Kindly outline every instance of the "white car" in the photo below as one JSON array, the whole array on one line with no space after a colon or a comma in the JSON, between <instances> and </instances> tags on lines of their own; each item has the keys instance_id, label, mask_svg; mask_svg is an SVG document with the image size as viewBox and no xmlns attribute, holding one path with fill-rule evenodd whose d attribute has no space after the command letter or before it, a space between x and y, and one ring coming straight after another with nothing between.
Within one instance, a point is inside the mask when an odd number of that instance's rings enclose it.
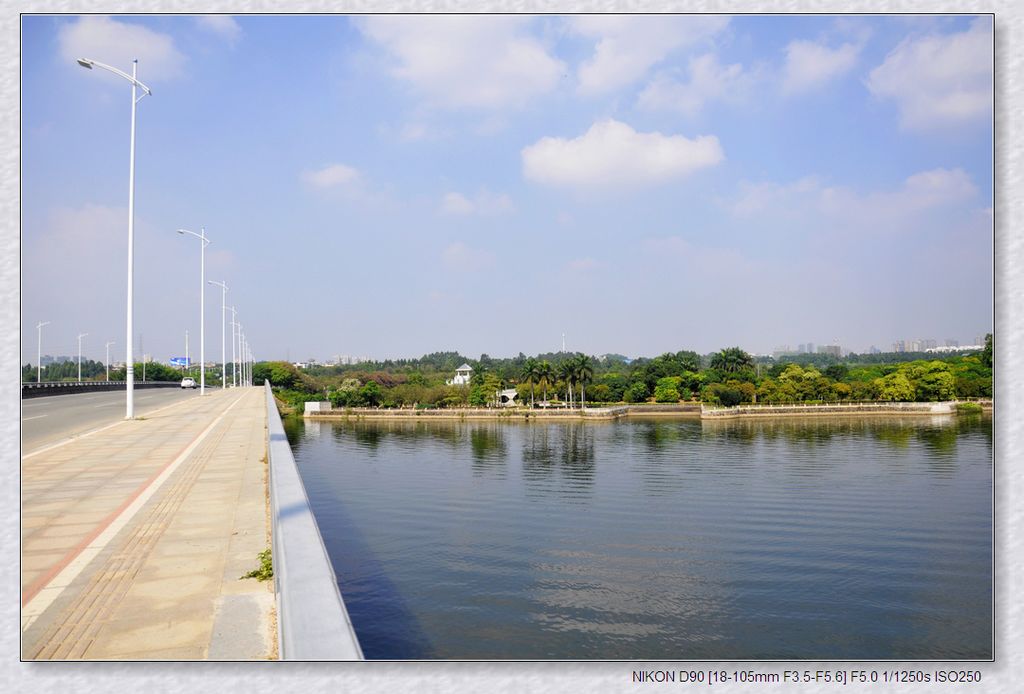
<instances>
[{"instance_id":1,"label":"white car","mask_svg":"<svg viewBox=\"0 0 1024 694\"><path fill-rule=\"evenodd\" d=\"M181 384L181 388L196 388L197 386L196 382L192 377L187 377L182 380Z\"/></svg>"}]
</instances>

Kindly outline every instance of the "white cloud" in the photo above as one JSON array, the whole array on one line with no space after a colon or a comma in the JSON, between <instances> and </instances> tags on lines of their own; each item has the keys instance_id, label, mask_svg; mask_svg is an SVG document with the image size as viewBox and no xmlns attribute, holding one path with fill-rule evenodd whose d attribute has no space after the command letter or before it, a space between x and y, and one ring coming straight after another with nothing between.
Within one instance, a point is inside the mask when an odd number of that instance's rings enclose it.
<instances>
[{"instance_id":1,"label":"white cloud","mask_svg":"<svg viewBox=\"0 0 1024 694\"><path fill-rule=\"evenodd\" d=\"M475 214L483 216L494 216L512 211L514 207L510 198L507 194L495 194L482 189L472 200L457 192L450 192L444 195L441 202L440 211L445 214L459 216L466 216Z\"/></svg>"},{"instance_id":2,"label":"white cloud","mask_svg":"<svg viewBox=\"0 0 1024 694\"><path fill-rule=\"evenodd\" d=\"M61 26L58 35L59 50L62 58L68 65L74 66L75 60L82 58L97 60L130 74L132 59L138 59L138 79L149 86L154 82L178 76L181 72L186 58L176 49L172 38L140 25L118 21L103 16L87 16ZM95 70L114 79L120 79L104 70Z\"/></svg>"},{"instance_id":3,"label":"white cloud","mask_svg":"<svg viewBox=\"0 0 1024 694\"><path fill-rule=\"evenodd\" d=\"M815 178L806 178L791 184L763 183L742 185L740 194L732 205L732 212L738 217L762 220L796 220L806 228L852 231L860 235L875 233L907 233L927 228L929 220L940 218L959 206L971 203L977 196L977 189L964 170L939 168L910 175L898 189L862 193L842 186L824 187Z\"/></svg>"},{"instance_id":4,"label":"white cloud","mask_svg":"<svg viewBox=\"0 0 1024 694\"><path fill-rule=\"evenodd\" d=\"M763 182L754 184L745 182L740 184L741 194L732 206L732 213L741 217L754 218L769 210L797 210L800 206L796 204L807 194L816 194L820 192L821 187L816 178L808 177L789 184L781 184L773 182Z\"/></svg>"},{"instance_id":5,"label":"white cloud","mask_svg":"<svg viewBox=\"0 0 1024 694\"><path fill-rule=\"evenodd\" d=\"M238 41L241 36L242 31L236 20L232 17L227 15L203 15L196 18L197 22L200 27L220 36L233 46Z\"/></svg>"},{"instance_id":6,"label":"white cloud","mask_svg":"<svg viewBox=\"0 0 1024 694\"><path fill-rule=\"evenodd\" d=\"M641 107L652 110L669 110L692 116L699 112L707 102L735 97L745 85L745 78L740 63L722 67L714 54L706 54L689 60L689 80L685 82L676 81L667 73L660 74L641 92L638 102Z\"/></svg>"},{"instance_id":7,"label":"white cloud","mask_svg":"<svg viewBox=\"0 0 1024 694\"><path fill-rule=\"evenodd\" d=\"M469 215L473 213L474 209L474 205L466 197L459 193L455 192L451 192L444 195L441 206L441 211L446 214L453 215Z\"/></svg>"},{"instance_id":8,"label":"white cloud","mask_svg":"<svg viewBox=\"0 0 1024 694\"><path fill-rule=\"evenodd\" d=\"M860 50L860 44L847 43L833 49L821 44L810 41L799 40L789 43L786 49L786 58L784 67L782 88L785 93L793 94L817 87L851 70L856 63Z\"/></svg>"},{"instance_id":9,"label":"white cloud","mask_svg":"<svg viewBox=\"0 0 1024 694\"><path fill-rule=\"evenodd\" d=\"M873 226L890 226L908 217L922 212L949 207L974 197L978 191L967 174L961 169L943 169L939 168L914 174L908 177L901 188L895 191L884 191L860 195L845 188L824 188L820 194L820 204L823 212L837 219L860 219L866 222L873 222Z\"/></svg>"},{"instance_id":10,"label":"white cloud","mask_svg":"<svg viewBox=\"0 0 1024 694\"><path fill-rule=\"evenodd\" d=\"M702 136L692 140L680 135L663 135L659 132L638 133L625 123L609 119L595 123L586 133L574 139L546 137L522 150L523 171L526 178L543 184L574 187L624 187L660 183L718 163L724 158L718 139L713 136Z\"/></svg>"},{"instance_id":11,"label":"white cloud","mask_svg":"<svg viewBox=\"0 0 1024 694\"><path fill-rule=\"evenodd\" d=\"M895 101L900 113L901 126L913 130L925 130L937 127L956 125L990 117L993 96L993 37L989 18L981 18L974 21L967 31L945 35L931 35L903 40L886 58L882 64L871 71L867 81L868 88L876 97Z\"/></svg>"},{"instance_id":12,"label":"white cloud","mask_svg":"<svg viewBox=\"0 0 1024 694\"><path fill-rule=\"evenodd\" d=\"M406 15L365 17L359 25L364 34L385 48L397 62L391 75L406 82L431 105L448 108L472 107L492 109L522 106L531 99L555 89L565 69L564 64L550 55L542 44L526 33L530 18L490 15Z\"/></svg>"},{"instance_id":13,"label":"white cloud","mask_svg":"<svg viewBox=\"0 0 1024 694\"><path fill-rule=\"evenodd\" d=\"M728 26L729 18L719 16L662 16L586 15L573 18L570 26L577 33L597 40L593 56L581 64L578 69L579 91L584 94L600 94L626 86L643 77L646 71L676 50L711 38Z\"/></svg>"},{"instance_id":14,"label":"white cloud","mask_svg":"<svg viewBox=\"0 0 1024 694\"><path fill-rule=\"evenodd\" d=\"M359 172L352 167L342 164L332 164L317 170L303 172L302 177L307 184L315 188L323 189L344 186L356 182L359 178Z\"/></svg>"},{"instance_id":15,"label":"white cloud","mask_svg":"<svg viewBox=\"0 0 1024 694\"><path fill-rule=\"evenodd\" d=\"M468 272L486 269L492 267L495 262L494 254L484 250L471 248L462 242L455 242L447 247L441 254L441 260L445 267L451 270L464 271Z\"/></svg>"}]
</instances>

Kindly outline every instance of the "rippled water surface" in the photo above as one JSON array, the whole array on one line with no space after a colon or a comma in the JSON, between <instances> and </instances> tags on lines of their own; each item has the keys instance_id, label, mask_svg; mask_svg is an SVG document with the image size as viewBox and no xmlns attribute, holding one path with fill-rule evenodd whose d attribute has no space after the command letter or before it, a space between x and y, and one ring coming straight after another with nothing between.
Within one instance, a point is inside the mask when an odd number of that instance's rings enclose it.
<instances>
[{"instance_id":1,"label":"rippled water surface","mask_svg":"<svg viewBox=\"0 0 1024 694\"><path fill-rule=\"evenodd\" d=\"M969 659L991 657L992 419L976 417L702 422L695 420L629 420L612 423L384 422L285 423L293 449L360 642L368 658L525 659Z\"/></svg>"}]
</instances>

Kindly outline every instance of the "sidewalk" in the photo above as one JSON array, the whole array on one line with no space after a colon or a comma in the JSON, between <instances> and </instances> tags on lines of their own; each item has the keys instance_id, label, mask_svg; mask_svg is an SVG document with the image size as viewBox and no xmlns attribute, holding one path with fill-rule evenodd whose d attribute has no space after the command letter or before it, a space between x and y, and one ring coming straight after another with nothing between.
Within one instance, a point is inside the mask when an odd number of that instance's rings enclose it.
<instances>
[{"instance_id":1,"label":"sidewalk","mask_svg":"<svg viewBox=\"0 0 1024 694\"><path fill-rule=\"evenodd\" d=\"M212 390L204 398L177 403L133 421L126 421L94 434L22 458L21 518L22 658L26 660L62 659L171 660L239 660L272 658L274 654L272 583L239 578L258 566L257 554L270 546L266 506L266 413L262 388Z\"/></svg>"}]
</instances>

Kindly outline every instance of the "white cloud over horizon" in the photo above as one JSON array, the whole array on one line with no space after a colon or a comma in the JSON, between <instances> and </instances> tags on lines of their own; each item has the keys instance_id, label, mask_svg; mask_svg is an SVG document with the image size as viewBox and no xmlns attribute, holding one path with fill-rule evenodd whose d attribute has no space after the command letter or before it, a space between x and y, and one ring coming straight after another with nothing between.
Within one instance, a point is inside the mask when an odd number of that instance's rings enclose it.
<instances>
[{"instance_id":1,"label":"white cloud over horizon","mask_svg":"<svg viewBox=\"0 0 1024 694\"><path fill-rule=\"evenodd\" d=\"M642 78L650 68L661 61L674 51L709 40L728 26L730 18L723 16L637 16L621 15L583 15L572 18L569 23L573 32L596 40L593 55L578 66L578 91L585 95L606 93L626 86Z\"/></svg>"},{"instance_id":2,"label":"white cloud over horizon","mask_svg":"<svg viewBox=\"0 0 1024 694\"><path fill-rule=\"evenodd\" d=\"M791 41L787 46L782 79L782 91L787 94L795 94L818 87L850 71L856 64L861 47L854 43L846 43L836 48L831 48L820 43L804 40Z\"/></svg>"},{"instance_id":3,"label":"white cloud over horizon","mask_svg":"<svg viewBox=\"0 0 1024 694\"><path fill-rule=\"evenodd\" d=\"M942 215L959 208L963 211L973 209L979 205L977 187L963 170L938 168L911 174L896 189L861 192L846 186L824 186L817 178L809 177L787 184L768 182L740 184L739 195L731 204L731 211L735 216L746 219L801 219L812 227L816 224L825 224L820 228L836 230L856 230L861 234L888 233L911 233L931 228L935 214Z\"/></svg>"},{"instance_id":4,"label":"white cloud over horizon","mask_svg":"<svg viewBox=\"0 0 1024 694\"><path fill-rule=\"evenodd\" d=\"M58 33L59 52L63 60L72 66L78 58L97 60L131 74L133 60L138 59L138 80L150 86L154 82L177 77L182 73L186 58L176 47L171 37L135 23L119 21L103 16L85 16L61 26ZM95 70L114 79L120 79L104 70Z\"/></svg>"},{"instance_id":5,"label":"white cloud over horizon","mask_svg":"<svg viewBox=\"0 0 1024 694\"><path fill-rule=\"evenodd\" d=\"M648 84L638 97L638 105L642 108L650 110L666 110L678 112L692 117L712 101L736 98L739 92L745 88L747 77L739 63L726 66L721 65L714 54L709 53L690 59L688 67L688 81L680 82L667 72L660 73Z\"/></svg>"},{"instance_id":6,"label":"white cloud over horizon","mask_svg":"<svg viewBox=\"0 0 1024 694\"><path fill-rule=\"evenodd\" d=\"M484 109L518 108L533 98L551 91L556 87L565 69L564 63L551 55L540 41L526 31L531 18L494 15L365 16L358 25L363 34L385 49L395 62L390 71L393 77L406 83L432 106L444 108L470 107Z\"/></svg>"},{"instance_id":7,"label":"white cloud over horizon","mask_svg":"<svg viewBox=\"0 0 1024 694\"><path fill-rule=\"evenodd\" d=\"M196 18L198 25L202 28L219 36L225 40L229 45L234 46L242 36L242 29L238 23L232 16L226 15L203 15Z\"/></svg>"},{"instance_id":8,"label":"white cloud over horizon","mask_svg":"<svg viewBox=\"0 0 1024 694\"><path fill-rule=\"evenodd\" d=\"M327 165L319 169L302 172L303 181L314 188L323 189L346 186L359 180L360 176L359 171L350 166L338 163Z\"/></svg>"},{"instance_id":9,"label":"white cloud over horizon","mask_svg":"<svg viewBox=\"0 0 1024 694\"><path fill-rule=\"evenodd\" d=\"M514 211L514 206L510 197L506 194L500 193L496 194L484 189L475 194L472 199L458 192L448 192L442 198L439 210L443 214L455 216L468 216L472 215L489 216L495 216Z\"/></svg>"},{"instance_id":10,"label":"white cloud over horizon","mask_svg":"<svg viewBox=\"0 0 1024 694\"><path fill-rule=\"evenodd\" d=\"M611 119L595 122L586 133L573 139L545 137L521 150L524 178L546 185L586 188L631 187L661 183L719 163L725 158L716 136L705 136L689 139L681 135L664 135L659 132L639 133L627 124Z\"/></svg>"},{"instance_id":11,"label":"white cloud over horizon","mask_svg":"<svg viewBox=\"0 0 1024 694\"><path fill-rule=\"evenodd\" d=\"M866 81L867 87L876 98L895 102L903 129L923 131L986 120L991 114L993 95L993 37L990 19L978 18L965 31L949 34L933 34L906 38L888 55L883 63L871 71Z\"/></svg>"}]
</instances>

